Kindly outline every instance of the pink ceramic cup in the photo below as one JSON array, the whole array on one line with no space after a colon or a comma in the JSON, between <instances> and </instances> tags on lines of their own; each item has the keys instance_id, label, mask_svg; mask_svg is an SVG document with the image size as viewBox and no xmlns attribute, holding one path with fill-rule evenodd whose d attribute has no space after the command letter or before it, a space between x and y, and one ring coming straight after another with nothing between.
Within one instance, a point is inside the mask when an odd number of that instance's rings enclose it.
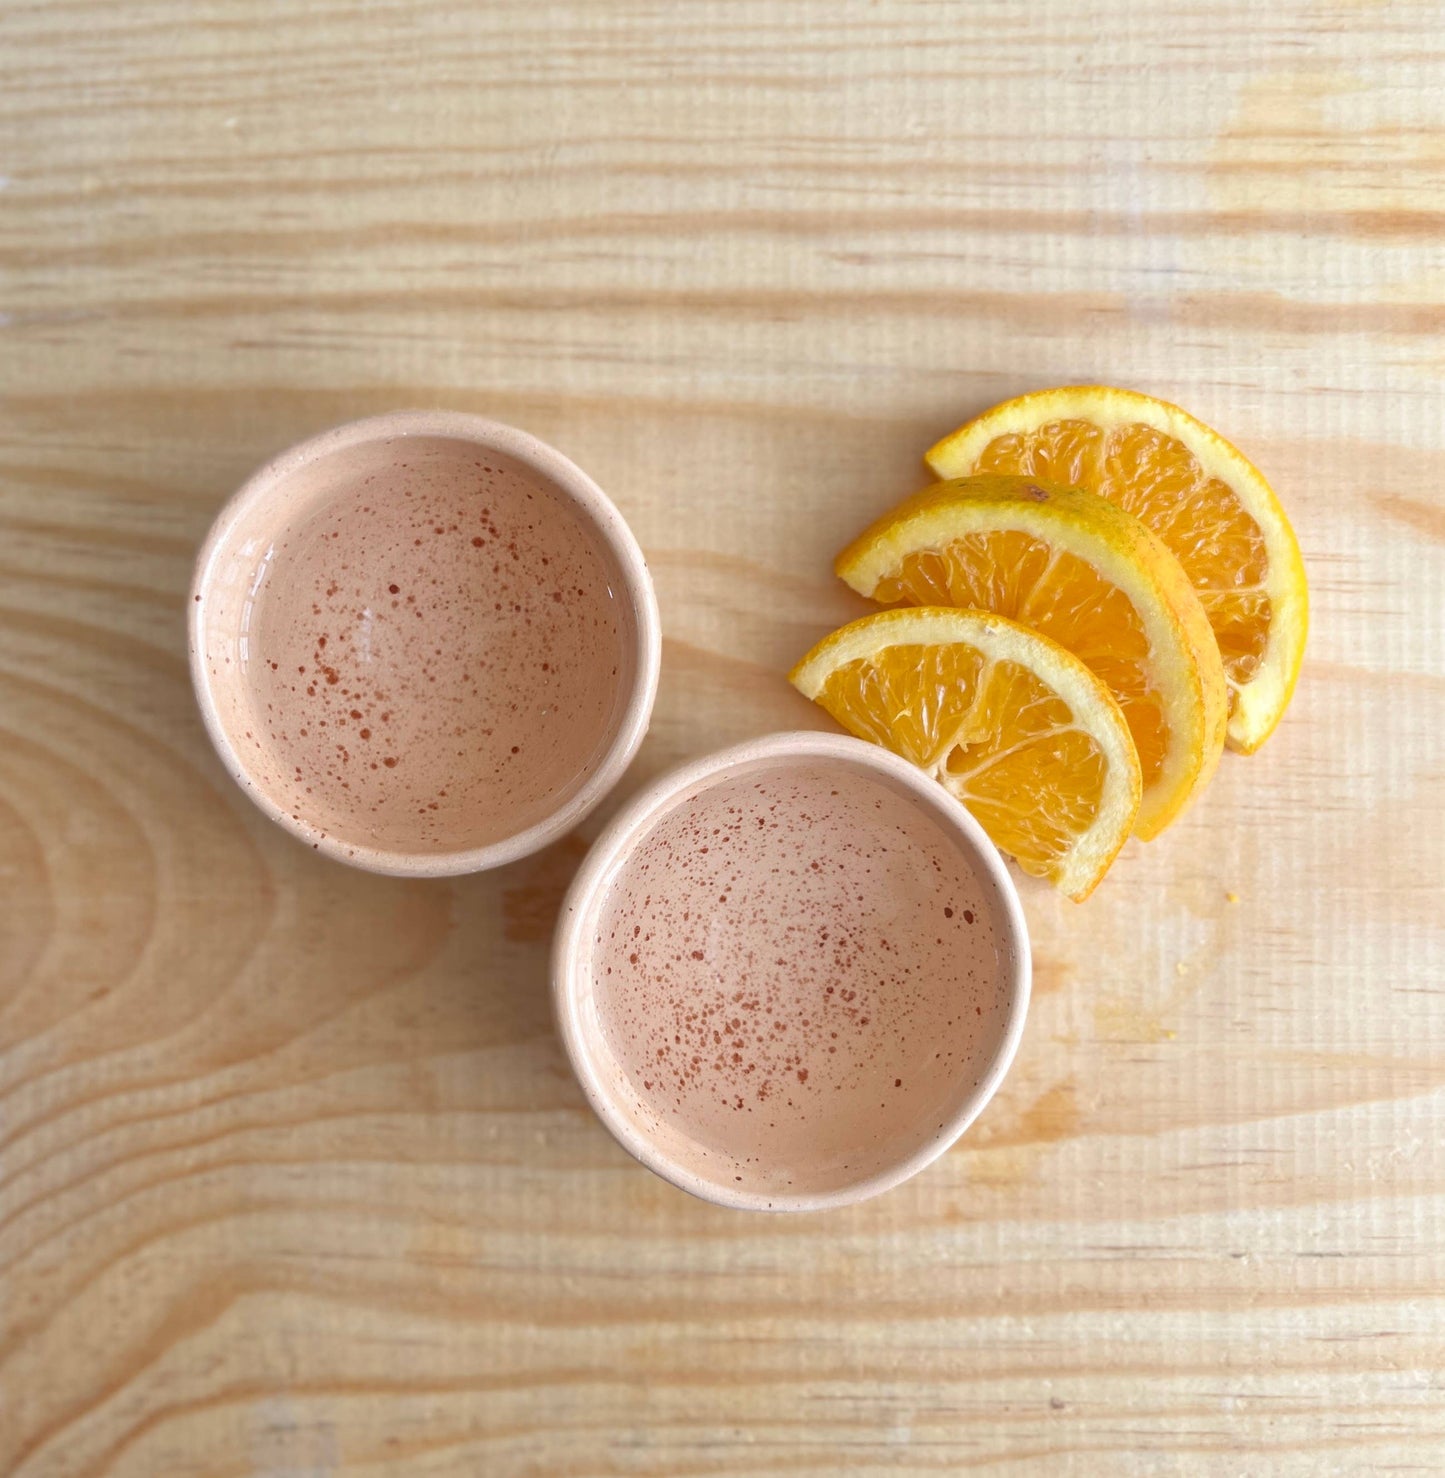
<instances>
[{"instance_id":1,"label":"pink ceramic cup","mask_svg":"<svg viewBox=\"0 0 1445 1478\"><path fill-rule=\"evenodd\" d=\"M969 813L922 771L880 748L840 735L791 732L744 744L688 764L653 784L612 821L586 857L565 901L555 940L552 983L558 1032L588 1102L617 1141L642 1163L681 1189L727 1208L812 1211L859 1201L898 1184L943 1154L983 1110L1007 1072L1021 1036L1031 984L1028 938L1016 891L998 853Z\"/></svg>"},{"instance_id":2,"label":"pink ceramic cup","mask_svg":"<svg viewBox=\"0 0 1445 1478\"><path fill-rule=\"evenodd\" d=\"M267 816L323 854L374 872L414 876L453 875L497 867L537 851L573 828L618 782L646 733L659 675L660 627L653 585L640 548L616 508L583 471L536 437L493 421L455 412L400 412L343 425L293 447L256 472L222 509L199 554L188 609L191 674L204 724L228 772Z\"/></svg>"}]
</instances>

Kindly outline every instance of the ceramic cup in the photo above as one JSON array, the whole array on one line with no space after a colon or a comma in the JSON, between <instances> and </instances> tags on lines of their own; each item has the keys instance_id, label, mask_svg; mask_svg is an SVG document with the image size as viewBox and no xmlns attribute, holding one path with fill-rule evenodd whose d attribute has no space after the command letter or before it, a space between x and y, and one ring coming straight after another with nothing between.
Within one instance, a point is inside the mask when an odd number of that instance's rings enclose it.
<instances>
[{"instance_id":1,"label":"ceramic cup","mask_svg":"<svg viewBox=\"0 0 1445 1478\"><path fill-rule=\"evenodd\" d=\"M897 1185L945 1152L981 1112L1009 1068L1023 1028L1030 987L1029 941L1017 894L998 853L966 810L920 770L882 749L842 735L779 734L710 755L658 780L611 822L586 857L564 903L554 946L552 982L558 1031L587 1100L624 1149L674 1185L719 1205L745 1209L812 1210L855 1202Z\"/></svg>"},{"instance_id":2,"label":"ceramic cup","mask_svg":"<svg viewBox=\"0 0 1445 1478\"><path fill-rule=\"evenodd\" d=\"M646 732L658 679L660 632L655 593L642 553L618 511L587 475L560 453L523 431L472 415L447 412L402 412L342 425L288 450L254 474L223 508L199 553L189 605L190 670L204 723L225 767L264 813L321 853L371 871L416 877L456 874L496 867L537 851L575 826L621 777Z\"/></svg>"}]
</instances>

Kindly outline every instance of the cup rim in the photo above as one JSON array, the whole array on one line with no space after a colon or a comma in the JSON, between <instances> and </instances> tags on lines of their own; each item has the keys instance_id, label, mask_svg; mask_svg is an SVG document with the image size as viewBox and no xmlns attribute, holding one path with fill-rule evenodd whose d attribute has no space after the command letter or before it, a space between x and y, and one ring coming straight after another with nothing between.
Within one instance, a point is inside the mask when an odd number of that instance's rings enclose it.
<instances>
[{"instance_id":1,"label":"cup rim","mask_svg":"<svg viewBox=\"0 0 1445 1478\"><path fill-rule=\"evenodd\" d=\"M206 731L229 774L265 815L324 856L378 874L412 877L456 876L500 867L541 850L571 830L609 794L629 766L648 729L660 677L661 628L654 584L640 545L618 509L590 476L561 452L521 428L467 412L440 410L403 410L354 420L322 431L287 448L254 471L221 508L198 552L187 600L187 632L192 685ZM429 853L415 853L357 845L298 821L258 784L224 728L204 658L204 620L212 568L239 521L257 500L302 469L342 450L367 443L423 436L461 441L504 454L541 475L577 508L617 562L634 620L636 669L618 726L596 769L561 806L524 830L479 847Z\"/></svg>"},{"instance_id":2,"label":"cup rim","mask_svg":"<svg viewBox=\"0 0 1445 1478\"><path fill-rule=\"evenodd\" d=\"M975 818L932 777L892 752L849 736L818 731L792 731L769 735L716 751L669 771L635 796L605 828L584 859L567 892L554 936L551 971L554 1018L565 1052L588 1103L610 1134L639 1162L675 1186L703 1200L734 1210L816 1211L853 1204L879 1194L907 1180L947 1152L978 1117L1007 1075L1022 1037L1031 993L1031 959L1027 926L1016 887L998 851ZM581 1021L578 995L592 915L616 870L654 823L689 789L735 766L759 760L837 758L880 773L897 782L949 829L964 851L994 885L1013 962L1007 1016L992 1063L937 1136L902 1159L850 1185L819 1193L763 1193L734 1189L693 1172L662 1151L623 1114L600 1076Z\"/></svg>"}]
</instances>

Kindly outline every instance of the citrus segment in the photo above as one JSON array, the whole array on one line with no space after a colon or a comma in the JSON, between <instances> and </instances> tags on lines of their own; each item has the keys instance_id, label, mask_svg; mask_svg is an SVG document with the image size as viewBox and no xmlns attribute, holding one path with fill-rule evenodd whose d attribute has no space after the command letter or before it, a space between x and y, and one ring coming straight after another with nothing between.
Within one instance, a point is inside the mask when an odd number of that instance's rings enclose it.
<instances>
[{"instance_id":1,"label":"citrus segment","mask_svg":"<svg viewBox=\"0 0 1445 1478\"><path fill-rule=\"evenodd\" d=\"M941 440L925 456L928 464L942 479L987 472L1014 473L1095 491L1140 518L1178 559L1201 601L1219 646L1229 690L1228 740L1232 748L1251 753L1271 734L1291 696L1302 661L1307 625L1307 585L1297 541L1281 505L1264 477L1234 446L1180 408L1136 392L1101 386L1078 386L1037 392L1002 403Z\"/></svg>"},{"instance_id":2,"label":"citrus segment","mask_svg":"<svg viewBox=\"0 0 1445 1478\"><path fill-rule=\"evenodd\" d=\"M1226 688L1220 656L1205 615L1177 561L1140 522L1098 495L1015 476L983 475L939 484L914 496L877 522L840 554L834 568L855 590L880 602L951 606L995 612L1046 635L1079 657L1105 682L1123 709L1138 752L1144 788L1136 829L1145 839L1157 835L1208 781L1220 759L1226 718Z\"/></svg>"},{"instance_id":3,"label":"citrus segment","mask_svg":"<svg viewBox=\"0 0 1445 1478\"><path fill-rule=\"evenodd\" d=\"M1051 641L1014 622L978 612L935 607L884 611L849 624L819 643L789 675L793 684L857 736L890 748L932 774L973 812L993 841L1034 875L1050 878L1070 896L1081 900L1095 887L1131 830L1141 794L1140 768L1123 714L1102 682L1079 660Z\"/></svg>"}]
</instances>

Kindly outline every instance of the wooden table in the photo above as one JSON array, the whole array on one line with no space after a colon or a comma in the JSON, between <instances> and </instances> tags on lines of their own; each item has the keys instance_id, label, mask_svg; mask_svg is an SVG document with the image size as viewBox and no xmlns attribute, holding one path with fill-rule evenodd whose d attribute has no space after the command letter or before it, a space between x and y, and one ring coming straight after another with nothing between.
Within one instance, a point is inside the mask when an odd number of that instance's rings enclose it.
<instances>
[{"instance_id":1,"label":"wooden table","mask_svg":"<svg viewBox=\"0 0 1445 1478\"><path fill-rule=\"evenodd\" d=\"M1403 3L629 4L6 0L0 15L0 1471L12 1478L201 1475L809 1475L959 1472L1306 1474L1445 1470L1445 264L1445 10ZM508 871L439 885L373 878L318 859L264 821L222 774L192 709L181 616L193 551L220 503L259 460L331 422L406 404L469 408L523 424L573 454L619 502L653 561L668 640L653 734L614 802L680 758L769 729L826 724L781 678L807 644L858 608L827 569L837 543L921 480L921 450L963 417L1023 388L1098 378L1177 398L1237 440L1271 475L1296 518L1315 592L1310 659L1286 724L1257 759L1227 757L1206 801L1158 843L1130 846L1095 899L1079 908L1028 885L1038 991L1015 1071L976 1129L935 1168L876 1202L822 1217L750 1218L697 1204L632 1164L586 1112L548 1024L546 943L561 892L596 827Z\"/></svg>"}]
</instances>

